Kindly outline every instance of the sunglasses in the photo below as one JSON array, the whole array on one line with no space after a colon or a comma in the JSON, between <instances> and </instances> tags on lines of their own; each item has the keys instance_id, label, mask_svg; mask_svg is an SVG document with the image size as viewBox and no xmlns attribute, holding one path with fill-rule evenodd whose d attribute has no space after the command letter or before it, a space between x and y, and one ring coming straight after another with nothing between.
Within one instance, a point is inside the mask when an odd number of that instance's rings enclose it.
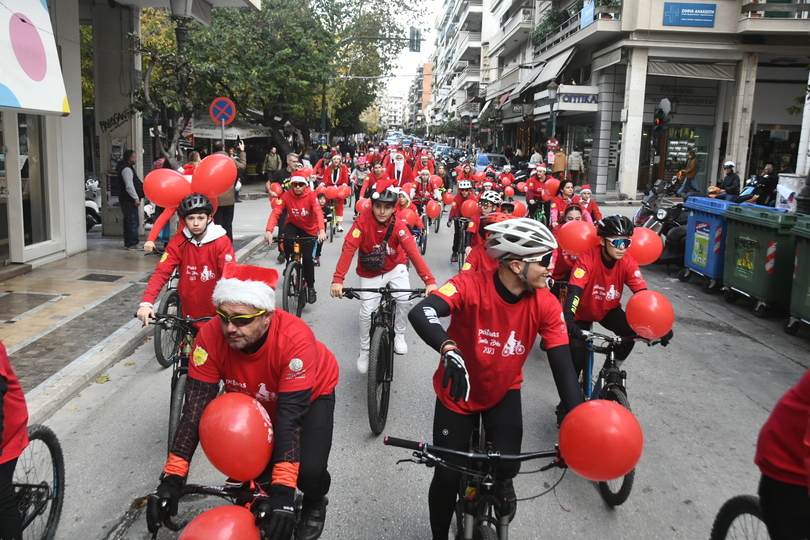
<instances>
[{"instance_id":1,"label":"sunglasses","mask_svg":"<svg viewBox=\"0 0 810 540\"><path fill-rule=\"evenodd\" d=\"M517 259L527 263L537 262L544 267L548 267L551 263L553 255L553 252L549 252L535 257L529 257Z\"/></svg>"},{"instance_id":2,"label":"sunglasses","mask_svg":"<svg viewBox=\"0 0 810 540\"><path fill-rule=\"evenodd\" d=\"M243 327L249 324L257 317L267 312L265 309L253 314L229 316L225 314L218 310L216 312L221 321L226 324L230 323L237 327Z\"/></svg>"},{"instance_id":3,"label":"sunglasses","mask_svg":"<svg viewBox=\"0 0 810 540\"><path fill-rule=\"evenodd\" d=\"M632 243L632 238L611 238L609 237L605 239L615 248L618 249L624 249L629 248Z\"/></svg>"}]
</instances>

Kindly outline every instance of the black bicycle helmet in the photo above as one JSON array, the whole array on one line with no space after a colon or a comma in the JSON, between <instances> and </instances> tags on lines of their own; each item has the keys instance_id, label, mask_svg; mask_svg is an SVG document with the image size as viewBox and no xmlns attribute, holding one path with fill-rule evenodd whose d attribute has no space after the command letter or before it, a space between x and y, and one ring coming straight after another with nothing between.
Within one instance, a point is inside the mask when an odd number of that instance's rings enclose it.
<instances>
[{"instance_id":1,"label":"black bicycle helmet","mask_svg":"<svg viewBox=\"0 0 810 540\"><path fill-rule=\"evenodd\" d=\"M209 199L205 196L197 193L193 193L185 197L178 206L177 211L179 217L184 218L189 215L192 214L202 213L210 216L213 212L213 205Z\"/></svg>"},{"instance_id":2,"label":"black bicycle helmet","mask_svg":"<svg viewBox=\"0 0 810 540\"><path fill-rule=\"evenodd\" d=\"M627 217L617 214L607 216L596 223L597 235L603 237L626 236L632 236L634 232L634 223Z\"/></svg>"},{"instance_id":3,"label":"black bicycle helmet","mask_svg":"<svg viewBox=\"0 0 810 540\"><path fill-rule=\"evenodd\" d=\"M398 199L398 193L395 192L389 189L386 189L379 193L375 193L372 197L373 202L379 202L395 204Z\"/></svg>"}]
</instances>

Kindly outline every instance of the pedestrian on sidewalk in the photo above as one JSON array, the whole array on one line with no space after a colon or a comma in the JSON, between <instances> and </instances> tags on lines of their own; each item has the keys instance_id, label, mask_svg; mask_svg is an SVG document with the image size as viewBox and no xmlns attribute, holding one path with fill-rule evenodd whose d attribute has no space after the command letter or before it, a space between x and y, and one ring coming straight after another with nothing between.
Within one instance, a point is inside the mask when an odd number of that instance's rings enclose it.
<instances>
[{"instance_id":1,"label":"pedestrian on sidewalk","mask_svg":"<svg viewBox=\"0 0 810 540\"><path fill-rule=\"evenodd\" d=\"M681 187L676 193L680 196L689 193L698 191L698 187L695 179L698 172L698 168L696 158L696 153L691 149L687 154L687 162L684 168L679 172L684 179L683 185Z\"/></svg>"},{"instance_id":2,"label":"pedestrian on sidewalk","mask_svg":"<svg viewBox=\"0 0 810 540\"><path fill-rule=\"evenodd\" d=\"M124 246L128 251L137 249L139 241L139 224L138 211L141 206L141 200L144 196L143 189L143 184L136 172L134 166L137 161L135 150L126 150L123 155L123 159L118 164L116 168L119 186L119 202L123 215L123 228Z\"/></svg>"},{"instance_id":3,"label":"pedestrian on sidewalk","mask_svg":"<svg viewBox=\"0 0 810 540\"><path fill-rule=\"evenodd\" d=\"M270 152L266 155L262 165L261 172L265 177L267 181L271 181L274 174L277 171L282 168L282 161L280 156L277 152L276 147L271 147Z\"/></svg>"}]
</instances>

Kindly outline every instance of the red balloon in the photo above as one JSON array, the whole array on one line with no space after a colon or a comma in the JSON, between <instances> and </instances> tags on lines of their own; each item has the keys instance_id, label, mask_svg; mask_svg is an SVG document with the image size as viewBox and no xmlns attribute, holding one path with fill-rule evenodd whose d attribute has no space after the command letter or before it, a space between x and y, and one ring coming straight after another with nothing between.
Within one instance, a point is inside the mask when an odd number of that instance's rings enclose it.
<instances>
[{"instance_id":1,"label":"red balloon","mask_svg":"<svg viewBox=\"0 0 810 540\"><path fill-rule=\"evenodd\" d=\"M636 260L639 265L646 265L655 262L660 256L663 250L663 243L659 235L650 229L642 227L636 227L632 237L632 243L627 252Z\"/></svg>"},{"instance_id":2,"label":"red balloon","mask_svg":"<svg viewBox=\"0 0 810 540\"><path fill-rule=\"evenodd\" d=\"M234 505L226 505L211 509L201 514L191 521L183 530L178 540L260 540L259 530L255 523L255 517L246 507Z\"/></svg>"},{"instance_id":3,"label":"red balloon","mask_svg":"<svg viewBox=\"0 0 810 540\"><path fill-rule=\"evenodd\" d=\"M453 201L454 197L452 193L448 191L446 191L442 196L442 201L444 204L449 205L453 203Z\"/></svg>"},{"instance_id":4,"label":"red balloon","mask_svg":"<svg viewBox=\"0 0 810 540\"><path fill-rule=\"evenodd\" d=\"M483 181L486 177L486 173L483 171L479 171L474 173L473 178L477 181Z\"/></svg>"},{"instance_id":5,"label":"red balloon","mask_svg":"<svg viewBox=\"0 0 810 540\"><path fill-rule=\"evenodd\" d=\"M199 435L201 445L211 464L228 477L241 481L253 480L263 472L269 462L273 448L273 430L271 421L264 407L253 397L237 392L222 394L214 399L205 409L200 420Z\"/></svg>"},{"instance_id":6,"label":"red balloon","mask_svg":"<svg viewBox=\"0 0 810 540\"><path fill-rule=\"evenodd\" d=\"M270 191L271 191L280 197L283 193L283 188L280 183L274 182L272 182L270 187Z\"/></svg>"},{"instance_id":7,"label":"red balloon","mask_svg":"<svg viewBox=\"0 0 810 540\"><path fill-rule=\"evenodd\" d=\"M444 182L442 178L440 176L436 175L432 175L430 178L434 183L437 188L441 188L443 186Z\"/></svg>"},{"instance_id":8,"label":"red balloon","mask_svg":"<svg viewBox=\"0 0 810 540\"><path fill-rule=\"evenodd\" d=\"M660 293L648 289L634 294L627 303L626 310L627 320L630 326L638 335L647 339L658 339L667 334L673 327L675 315L671 303Z\"/></svg>"},{"instance_id":9,"label":"red balloon","mask_svg":"<svg viewBox=\"0 0 810 540\"><path fill-rule=\"evenodd\" d=\"M631 412L616 402L600 399L586 402L576 407L567 415L560 428L559 435L559 445L561 454L567 465L579 475L592 481L607 481L619 478L630 472L636 465L642 454L644 439L640 424Z\"/></svg>"},{"instance_id":10,"label":"red balloon","mask_svg":"<svg viewBox=\"0 0 810 540\"><path fill-rule=\"evenodd\" d=\"M367 198L362 198L357 201L357 202L355 206L356 212L361 213L365 210L371 207L371 203L369 199Z\"/></svg>"},{"instance_id":11,"label":"red balloon","mask_svg":"<svg viewBox=\"0 0 810 540\"><path fill-rule=\"evenodd\" d=\"M514 209L512 215L514 217L525 217L526 213L526 206L522 202L518 201L513 201Z\"/></svg>"},{"instance_id":12,"label":"red balloon","mask_svg":"<svg viewBox=\"0 0 810 540\"><path fill-rule=\"evenodd\" d=\"M325 192L327 188L324 184L319 184L315 189L315 193L318 194L322 192Z\"/></svg>"},{"instance_id":13,"label":"red balloon","mask_svg":"<svg viewBox=\"0 0 810 540\"><path fill-rule=\"evenodd\" d=\"M338 187L338 197L341 198L348 198L351 194L351 187L347 185L342 185Z\"/></svg>"},{"instance_id":14,"label":"red balloon","mask_svg":"<svg viewBox=\"0 0 810 540\"><path fill-rule=\"evenodd\" d=\"M554 197L558 194L560 185L560 181L553 178L551 178L546 180L544 188L545 193L549 196L549 200Z\"/></svg>"},{"instance_id":15,"label":"red balloon","mask_svg":"<svg viewBox=\"0 0 810 540\"><path fill-rule=\"evenodd\" d=\"M213 154L203 159L194 171L192 178L192 188L193 192L205 195L210 198L217 197L227 192L233 187L236 181L237 173L237 169L235 163L229 156L221 154Z\"/></svg>"},{"instance_id":16,"label":"red balloon","mask_svg":"<svg viewBox=\"0 0 810 540\"><path fill-rule=\"evenodd\" d=\"M338 196L338 191L337 187L333 186L330 186L325 189L325 193L327 197L327 199L336 199Z\"/></svg>"},{"instance_id":17,"label":"red balloon","mask_svg":"<svg viewBox=\"0 0 810 540\"><path fill-rule=\"evenodd\" d=\"M580 254L592 247L598 240L595 227L591 224L584 221L572 221L562 225L557 237L560 246L565 250L573 254Z\"/></svg>"},{"instance_id":18,"label":"red balloon","mask_svg":"<svg viewBox=\"0 0 810 540\"><path fill-rule=\"evenodd\" d=\"M401 218L405 220L411 227L416 227L421 221L418 214L414 210L407 208L402 210L400 214Z\"/></svg>"},{"instance_id":19,"label":"red balloon","mask_svg":"<svg viewBox=\"0 0 810 540\"><path fill-rule=\"evenodd\" d=\"M312 177L313 172L311 168L303 168L298 171L298 173L304 175L308 180L311 175Z\"/></svg>"},{"instance_id":20,"label":"red balloon","mask_svg":"<svg viewBox=\"0 0 810 540\"><path fill-rule=\"evenodd\" d=\"M430 200L427 204L426 209L426 213L429 218L434 219L438 217L441 212L441 208L438 202L434 200Z\"/></svg>"},{"instance_id":21,"label":"red balloon","mask_svg":"<svg viewBox=\"0 0 810 540\"><path fill-rule=\"evenodd\" d=\"M467 200L462 204L461 209L461 213L463 217L469 218L473 216L477 210L477 202L474 200Z\"/></svg>"},{"instance_id":22,"label":"red balloon","mask_svg":"<svg viewBox=\"0 0 810 540\"><path fill-rule=\"evenodd\" d=\"M501 185L505 187L511 186L512 182L509 178L505 178L501 181Z\"/></svg>"},{"instance_id":23,"label":"red balloon","mask_svg":"<svg viewBox=\"0 0 810 540\"><path fill-rule=\"evenodd\" d=\"M512 186L508 186L504 188L504 195L507 197L513 197L515 192L514 193L514 188L510 187Z\"/></svg>"},{"instance_id":24,"label":"red balloon","mask_svg":"<svg viewBox=\"0 0 810 540\"><path fill-rule=\"evenodd\" d=\"M518 182L517 185L518 190L522 192L526 192L527 191L526 182L522 181L520 182Z\"/></svg>"},{"instance_id":25,"label":"red balloon","mask_svg":"<svg viewBox=\"0 0 810 540\"><path fill-rule=\"evenodd\" d=\"M145 196L153 203L159 206L168 207L177 207L183 198L192 193L192 185L179 173L171 169L165 169L161 168L151 172L146 177L143 184Z\"/></svg>"},{"instance_id":26,"label":"red balloon","mask_svg":"<svg viewBox=\"0 0 810 540\"><path fill-rule=\"evenodd\" d=\"M457 175L460 175L462 171L462 167L461 166L457 166L455 169Z\"/></svg>"}]
</instances>

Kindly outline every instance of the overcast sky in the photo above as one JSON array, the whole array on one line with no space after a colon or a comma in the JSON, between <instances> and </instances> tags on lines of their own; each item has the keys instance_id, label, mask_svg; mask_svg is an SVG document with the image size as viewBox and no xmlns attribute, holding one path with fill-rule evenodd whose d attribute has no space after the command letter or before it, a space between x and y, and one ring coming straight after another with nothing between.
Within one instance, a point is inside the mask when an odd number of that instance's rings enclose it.
<instances>
[{"instance_id":1,"label":"overcast sky","mask_svg":"<svg viewBox=\"0 0 810 540\"><path fill-rule=\"evenodd\" d=\"M427 0L425 15L422 20L417 23L422 30L422 36L421 53L410 52L406 46L398 59L399 68L394 71L395 76L388 80L387 87L390 93L406 94L416 75L418 66L428 62L431 54L434 50L435 32L434 26L436 17L443 3L443 0Z\"/></svg>"}]
</instances>

